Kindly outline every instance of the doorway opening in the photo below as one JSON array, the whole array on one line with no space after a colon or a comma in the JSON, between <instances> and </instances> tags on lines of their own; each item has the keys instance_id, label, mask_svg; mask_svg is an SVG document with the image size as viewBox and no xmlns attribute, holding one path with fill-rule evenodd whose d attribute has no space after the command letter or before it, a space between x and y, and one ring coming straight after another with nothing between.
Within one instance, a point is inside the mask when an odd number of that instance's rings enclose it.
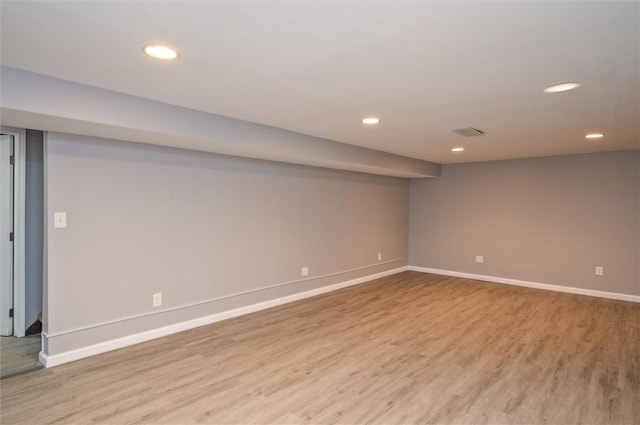
<instances>
[{"instance_id":1,"label":"doorway opening","mask_svg":"<svg viewBox=\"0 0 640 425\"><path fill-rule=\"evenodd\" d=\"M42 329L44 221L44 133L40 131L2 127L0 133L0 378L5 378L40 368L39 354L42 346L40 333Z\"/></svg>"}]
</instances>

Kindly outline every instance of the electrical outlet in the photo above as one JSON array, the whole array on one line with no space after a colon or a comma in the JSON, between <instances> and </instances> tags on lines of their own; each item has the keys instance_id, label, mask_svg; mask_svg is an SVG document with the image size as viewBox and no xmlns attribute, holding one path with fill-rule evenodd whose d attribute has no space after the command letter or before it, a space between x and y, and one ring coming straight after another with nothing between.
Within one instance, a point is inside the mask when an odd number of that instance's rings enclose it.
<instances>
[{"instance_id":1,"label":"electrical outlet","mask_svg":"<svg viewBox=\"0 0 640 425\"><path fill-rule=\"evenodd\" d=\"M596 266L595 269L595 275L599 276L603 276L604 272L603 267L601 266Z\"/></svg>"},{"instance_id":2,"label":"electrical outlet","mask_svg":"<svg viewBox=\"0 0 640 425\"><path fill-rule=\"evenodd\" d=\"M301 276L307 276L309 273L309 267L307 266L305 266L301 268Z\"/></svg>"},{"instance_id":3,"label":"electrical outlet","mask_svg":"<svg viewBox=\"0 0 640 425\"><path fill-rule=\"evenodd\" d=\"M378 261L382 261L382 253L378 253Z\"/></svg>"},{"instance_id":4,"label":"electrical outlet","mask_svg":"<svg viewBox=\"0 0 640 425\"><path fill-rule=\"evenodd\" d=\"M153 307L160 307L162 304L162 293L154 293L153 296L152 300L153 302Z\"/></svg>"},{"instance_id":5,"label":"electrical outlet","mask_svg":"<svg viewBox=\"0 0 640 425\"><path fill-rule=\"evenodd\" d=\"M484 263L484 259L483 256L477 255L475 258L476 263Z\"/></svg>"}]
</instances>

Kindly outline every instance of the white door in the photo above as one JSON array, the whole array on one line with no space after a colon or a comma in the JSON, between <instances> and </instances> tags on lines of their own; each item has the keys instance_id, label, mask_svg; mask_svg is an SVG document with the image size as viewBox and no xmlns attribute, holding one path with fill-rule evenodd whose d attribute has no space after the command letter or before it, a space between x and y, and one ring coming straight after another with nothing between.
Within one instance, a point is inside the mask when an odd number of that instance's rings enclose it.
<instances>
[{"instance_id":1,"label":"white door","mask_svg":"<svg viewBox=\"0 0 640 425\"><path fill-rule=\"evenodd\" d=\"M7 336L13 335L13 318L9 315L13 308L13 243L9 236L13 231L13 200L14 178L13 166L10 162L10 158L13 153L14 144L13 135L2 134L0 137L0 335Z\"/></svg>"}]
</instances>

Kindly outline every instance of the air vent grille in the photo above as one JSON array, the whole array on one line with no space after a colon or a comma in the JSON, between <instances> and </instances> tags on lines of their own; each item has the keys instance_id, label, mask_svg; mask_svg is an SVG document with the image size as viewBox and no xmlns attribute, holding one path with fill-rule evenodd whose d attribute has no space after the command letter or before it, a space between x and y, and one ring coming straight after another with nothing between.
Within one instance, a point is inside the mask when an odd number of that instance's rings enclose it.
<instances>
[{"instance_id":1,"label":"air vent grille","mask_svg":"<svg viewBox=\"0 0 640 425\"><path fill-rule=\"evenodd\" d=\"M465 128L461 128L453 129L452 132L456 133L465 137L472 137L481 136L485 134L483 131L471 127L467 127Z\"/></svg>"}]
</instances>

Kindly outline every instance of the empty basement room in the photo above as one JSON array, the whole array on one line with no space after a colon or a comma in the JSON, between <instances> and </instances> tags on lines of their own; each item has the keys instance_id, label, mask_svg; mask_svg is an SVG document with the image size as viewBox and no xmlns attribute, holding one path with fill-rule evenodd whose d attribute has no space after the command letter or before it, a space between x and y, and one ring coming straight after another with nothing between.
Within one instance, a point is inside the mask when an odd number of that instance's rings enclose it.
<instances>
[{"instance_id":1,"label":"empty basement room","mask_svg":"<svg viewBox=\"0 0 640 425\"><path fill-rule=\"evenodd\" d=\"M640 424L640 3L636 2L106 2L0 1L0 91L2 215L0 331L18 347L33 315L41 325L40 369L1 374L0 423L13 424ZM40 294L32 307L34 281Z\"/></svg>"}]
</instances>

